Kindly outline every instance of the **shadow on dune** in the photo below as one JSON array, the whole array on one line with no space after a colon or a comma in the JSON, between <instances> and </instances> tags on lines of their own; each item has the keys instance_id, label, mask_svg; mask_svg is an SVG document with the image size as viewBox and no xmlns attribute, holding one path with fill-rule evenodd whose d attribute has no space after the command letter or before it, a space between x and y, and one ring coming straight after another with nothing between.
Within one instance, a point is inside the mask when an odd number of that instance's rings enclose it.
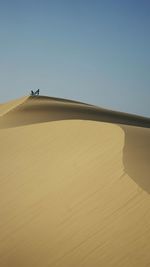
<instances>
[{"instance_id":1,"label":"shadow on dune","mask_svg":"<svg viewBox=\"0 0 150 267\"><path fill-rule=\"evenodd\" d=\"M123 131L124 129L125 136L125 140L123 152L123 162L125 170L126 173L144 190L149 193L150 193L150 129L145 129L137 127L134 127L122 126Z\"/></svg>"},{"instance_id":2,"label":"shadow on dune","mask_svg":"<svg viewBox=\"0 0 150 267\"><path fill-rule=\"evenodd\" d=\"M26 101L9 112L0 118L0 129L15 127L19 127L20 126L46 122L64 120L78 119L81 120L88 120L108 122L145 127L150 127L150 119L124 113L103 109L90 105L78 102L62 99L53 98L45 97L39 96L41 97L29 97Z\"/></svg>"},{"instance_id":3,"label":"shadow on dune","mask_svg":"<svg viewBox=\"0 0 150 267\"><path fill-rule=\"evenodd\" d=\"M30 97L24 102L17 106L0 118L0 129L4 129L28 125L53 121L68 120L78 119L79 120L87 120L109 122L115 123L120 125L123 130L125 134L125 140L123 152L123 162L125 171L141 188L150 193L150 129L145 129L150 127L150 119L124 113L112 111L100 108L90 105L73 101L62 99L45 97L39 96L41 97ZM133 127L125 126L128 125L144 127L146 128Z\"/></svg>"}]
</instances>

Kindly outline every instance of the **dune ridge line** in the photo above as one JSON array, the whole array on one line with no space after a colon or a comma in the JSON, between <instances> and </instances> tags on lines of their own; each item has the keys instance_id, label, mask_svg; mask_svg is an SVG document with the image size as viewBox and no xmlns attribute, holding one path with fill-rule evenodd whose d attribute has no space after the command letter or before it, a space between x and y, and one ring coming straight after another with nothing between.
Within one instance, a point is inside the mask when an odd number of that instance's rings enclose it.
<instances>
[{"instance_id":1,"label":"dune ridge line","mask_svg":"<svg viewBox=\"0 0 150 267\"><path fill-rule=\"evenodd\" d=\"M23 125L27 125L31 124L49 122L49 121L66 120L76 119L85 120L102 121L104 122L136 126L150 128L150 118L148 118L136 115L121 112L109 110L92 105L87 104L80 102L58 98L42 96L36 96L32 97L30 96L17 101L17 104L12 102L5 105L4 106L6 109L5 113L2 114L0 121L0 128L4 128L15 127ZM9 106L9 108L6 107Z\"/></svg>"}]
</instances>

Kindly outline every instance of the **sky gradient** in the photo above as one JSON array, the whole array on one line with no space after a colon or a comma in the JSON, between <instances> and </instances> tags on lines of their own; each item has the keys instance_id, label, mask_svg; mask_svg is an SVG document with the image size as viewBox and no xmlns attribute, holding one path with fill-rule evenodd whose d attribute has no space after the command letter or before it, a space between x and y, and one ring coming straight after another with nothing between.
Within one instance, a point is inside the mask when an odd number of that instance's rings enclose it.
<instances>
[{"instance_id":1,"label":"sky gradient","mask_svg":"<svg viewBox=\"0 0 150 267\"><path fill-rule=\"evenodd\" d=\"M41 94L77 100L101 106L110 109L118 110L150 117L150 0L144 0L51 0L8 0L0 1L0 103L29 94L31 89L41 88Z\"/></svg>"}]
</instances>

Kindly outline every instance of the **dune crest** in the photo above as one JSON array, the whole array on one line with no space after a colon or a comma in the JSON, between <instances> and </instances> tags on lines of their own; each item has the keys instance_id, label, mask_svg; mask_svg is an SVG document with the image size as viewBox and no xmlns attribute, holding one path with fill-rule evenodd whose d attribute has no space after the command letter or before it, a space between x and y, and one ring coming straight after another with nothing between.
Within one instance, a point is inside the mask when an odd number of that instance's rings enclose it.
<instances>
[{"instance_id":1,"label":"dune crest","mask_svg":"<svg viewBox=\"0 0 150 267\"><path fill-rule=\"evenodd\" d=\"M63 120L78 119L98 121L109 122L121 124L132 125L143 127L150 127L150 119L134 115L113 111L104 109L94 106L83 103L78 102L64 99L45 97L43 96L33 97L29 97L25 98L7 104L2 108L7 111L1 115L4 115L0 119L0 128L19 127L22 125L27 125L31 124L48 122L52 121Z\"/></svg>"},{"instance_id":2,"label":"dune crest","mask_svg":"<svg viewBox=\"0 0 150 267\"><path fill-rule=\"evenodd\" d=\"M0 166L0 266L5 267L92 267L106 266L111 267L145 267L149 265L150 259L150 239L150 175L150 138L149 119L122 113L108 111L82 103L61 99L41 97L34 98L30 97L1 108L3 112L0 121L0 145L1 149Z\"/></svg>"}]
</instances>

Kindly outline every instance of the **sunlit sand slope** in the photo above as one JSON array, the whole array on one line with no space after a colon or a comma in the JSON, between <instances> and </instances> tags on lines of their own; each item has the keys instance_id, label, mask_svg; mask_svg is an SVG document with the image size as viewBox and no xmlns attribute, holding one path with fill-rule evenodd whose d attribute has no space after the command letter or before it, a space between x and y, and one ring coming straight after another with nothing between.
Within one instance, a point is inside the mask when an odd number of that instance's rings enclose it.
<instances>
[{"instance_id":1,"label":"sunlit sand slope","mask_svg":"<svg viewBox=\"0 0 150 267\"><path fill-rule=\"evenodd\" d=\"M30 98L27 97L23 97L23 98L11 101L5 104L0 104L0 118L1 120L1 116L5 115L14 109L15 109L25 102L25 101Z\"/></svg>"},{"instance_id":2,"label":"sunlit sand slope","mask_svg":"<svg viewBox=\"0 0 150 267\"><path fill-rule=\"evenodd\" d=\"M115 113L109 117L110 110L105 117L103 110L85 104L62 100L42 97L38 99L36 98L23 99L15 104L10 104L8 108L4 105L5 111L0 120L0 146L1 150L0 159L0 266L5 267L95 267L103 266L113 267L135 267L140 266L145 267L150 265L150 153L150 129L145 127L126 126L123 121L127 119L127 115ZM149 120L128 115L128 124L139 124L139 126L149 126ZM104 117L111 121L120 120L120 124L109 123L104 121Z\"/></svg>"}]
</instances>

